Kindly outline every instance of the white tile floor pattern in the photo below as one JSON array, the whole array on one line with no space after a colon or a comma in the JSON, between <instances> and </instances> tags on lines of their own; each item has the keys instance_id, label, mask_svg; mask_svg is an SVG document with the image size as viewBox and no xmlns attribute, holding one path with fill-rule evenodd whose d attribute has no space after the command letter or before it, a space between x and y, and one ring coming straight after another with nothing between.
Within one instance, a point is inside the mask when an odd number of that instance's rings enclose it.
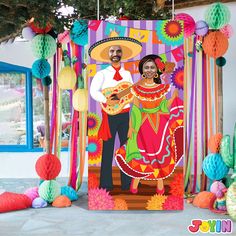
<instances>
[{"instance_id":1,"label":"white tile floor pattern","mask_svg":"<svg viewBox=\"0 0 236 236\"><path fill-rule=\"evenodd\" d=\"M167 235L180 236L191 235L187 229L190 224L192 219L200 219L204 220L213 219L229 219L229 216L216 215L206 209L199 209L185 203L185 210L180 212L132 211L91 211L87 210L87 202L86 183L84 183L79 194L79 200L73 203L72 207L59 209L52 207L41 209L30 209L0 214L0 236L41 236L45 235L54 236L81 235L90 236L116 236L120 235L139 236L146 236ZM0 188L5 189L8 191L23 192L26 188L36 186L39 180L35 179L2 179L0 182ZM65 179L58 180L61 184L66 183ZM236 229L233 229L232 235L236 235ZM194 235L204 235L202 232ZM232 226L236 227L235 221Z\"/></svg>"}]
</instances>

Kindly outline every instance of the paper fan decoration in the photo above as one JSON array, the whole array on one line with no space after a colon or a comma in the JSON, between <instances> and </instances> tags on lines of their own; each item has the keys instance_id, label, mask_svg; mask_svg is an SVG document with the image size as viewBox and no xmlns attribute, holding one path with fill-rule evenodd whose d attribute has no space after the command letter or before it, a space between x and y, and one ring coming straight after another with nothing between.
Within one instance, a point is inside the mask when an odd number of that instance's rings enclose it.
<instances>
[{"instance_id":1,"label":"paper fan decoration","mask_svg":"<svg viewBox=\"0 0 236 236\"><path fill-rule=\"evenodd\" d=\"M183 90L184 78L184 67L182 66L183 67L179 67L172 73L171 80L174 86L179 89Z\"/></svg>"},{"instance_id":2,"label":"paper fan decoration","mask_svg":"<svg viewBox=\"0 0 236 236\"><path fill-rule=\"evenodd\" d=\"M88 145L87 149L88 153L88 163L91 164L99 164L101 162L102 148L102 141L100 138L99 140L97 136L90 136L88 140Z\"/></svg>"},{"instance_id":3,"label":"paper fan decoration","mask_svg":"<svg viewBox=\"0 0 236 236\"><path fill-rule=\"evenodd\" d=\"M178 21L173 20L170 20L166 21L157 21L156 28L156 32L159 39L160 40L165 44L169 46L178 46L182 44L183 44L183 23Z\"/></svg>"},{"instance_id":4,"label":"paper fan decoration","mask_svg":"<svg viewBox=\"0 0 236 236\"><path fill-rule=\"evenodd\" d=\"M92 112L88 113L87 123L88 129L88 135L91 136L97 135L99 127L100 127L101 122L101 118L95 113L90 113Z\"/></svg>"}]
</instances>

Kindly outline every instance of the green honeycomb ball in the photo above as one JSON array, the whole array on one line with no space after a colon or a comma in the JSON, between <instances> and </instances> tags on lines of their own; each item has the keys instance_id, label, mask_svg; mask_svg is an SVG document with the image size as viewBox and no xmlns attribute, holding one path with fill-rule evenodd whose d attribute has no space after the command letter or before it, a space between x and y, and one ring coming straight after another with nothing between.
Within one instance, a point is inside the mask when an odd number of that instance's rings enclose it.
<instances>
[{"instance_id":1,"label":"green honeycomb ball","mask_svg":"<svg viewBox=\"0 0 236 236\"><path fill-rule=\"evenodd\" d=\"M230 12L227 6L219 2L211 5L210 6L205 13L205 20L210 28L213 29L219 29L223 27L225 25L229 23L230 19Z\"/></svg>"},{"instance_id":2,"label":"green honeycomb ball","mask_svg":"<svg viewBox=\"0 0 236 236\"><path fill-rule=\"evenodd\" d=\"M33 53L35 57L40 58L47 59L53 56L56 52L57 45L56 42L53 37L47 34L40 34L36 36L35 36L32 41L32 47Z\"/></svg>"}]
</instances>

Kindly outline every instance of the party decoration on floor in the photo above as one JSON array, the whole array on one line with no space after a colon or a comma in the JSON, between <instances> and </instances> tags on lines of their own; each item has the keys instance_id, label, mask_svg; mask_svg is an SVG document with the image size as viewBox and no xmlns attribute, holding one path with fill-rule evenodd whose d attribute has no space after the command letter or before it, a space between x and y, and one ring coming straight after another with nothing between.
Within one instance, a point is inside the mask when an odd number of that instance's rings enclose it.
<instances>
[{"instance_id":1,"label":"party decoration on floor","mask_svg":"<svg viewBox=\"0 0 236 236\"><path fill-rule=\"evenodd\" d=\"M209 29L208 24L204 21L202 20L200 20L196 22L195 29L195 34L199 36L205 36L207 34Z\"/></svg>"},{"instance_id":2,"label":"party decoration on floor","mask_svg":"<svg viewBox=\"0 0 236 236\"><path fill-rule=\"evenodd\" d=\"M90 189L88 192L88 209L91 210L113 210L114 208L114 201L111 195L105 189L101 189L97 188L98 189Z\"/></svg>"},{"instance_id":3,"label":"party decoration on floor","mask_svg":"<svg viewBox=\"0 0 236 236\"><path fill-rule=\"evenodd\" d=\"M116 198L114 201L114 206L113 210L128 210L128 206L126 201L125 200L120 198Z\"/></svg>"},{"instance_id":4,"label":"party decoration on floor","mask_svg":"<svg viewBox=\"0 0 236 236\"><path fill-rule=\"evenodd\" d=\"M225 214L227 213L226 206L226 195L227 189L223 183L218 181L216 181L211 185L210 190L214 195L215 193L215 198L213 198L210 204L210 205L209 209L213 212L219 214Z\"/></svg>"},{"instance_id":5,"label":"party decoration on floor","mask_svg":"<svg viewBox=\"0 0 236 236\"><path fill-rule=\"evenodd\" d=\"M167 198L167 196L158 194L154 194L156 195L152 196L150 200L148 200L146 208L148 210L163 210L163 205L165 202Z\"/></svg>"},{"instance_id":6,"label":"party decoration on floor","mask_svg":"<svg viewBox=\"0 0 236 236\"><path fill-rule=\"evenodd\" d=\"M211 204L212 199L215 199L215 194L211 192L205 191L201 191L203 192L199 192L195 197L193 201L193 205L196 207L203 208L207 208L208 210Z\"/></svg>"},{"instance_id":7,"label":"party decoration on floor","mask_svg":"<svg viewBox=\"0 0 236 236\"><path fill-rule=\"evenodd\" d=\"M31 188L30 188L26 190L25 190L24 194L27 195L33 202L34 199L39 197L38 191L38 187L33 187Z\"/></svg>"},{"instance_id":8,"label":"party decoration on floor","mask_svg":"<svg viewBox=\"0 0 236 236\"><path fill-rule=\"evenodd\" d=\"M51 180L56 178L59 174L61 170L61 165L60 161L55 155L51 154L45 154L39 158L36 163L35 168L38 175L44 180Z\"/></svg>"},{"instance_id":9,"label":"party decoration on floor","mask_svg":"<svg viewBox=\"0 0 236 236\"><path fill-rule=\"evenodd\" d=\"M32 208L44 208L48 206L47 200L46 202L43 198L39 197L38 197L34 199L32 203Z\"/></svg>"},{"instance_id":10,"label":"party decoration on floor","mask_svg":"<svg viewBox=\"0 0 236 236\"><path fill-rule=\"evenodd\" d=\"M226 135L222 138L221 143L221 149L220 149L222 157L224 162L228 167L233 169L233 173L231 178L235 181L229 186L231 187L228 188L226 200L227 210L230 216L235 220L236 220L236 122L234 128L233 141L233 153L231 153L230 148L230 136L228 135Z\"/></svg>"},{"instance_id":11,"label":"party decoration on floor","mask_svg":"<svg viewBox=\"0 0 236 236\"><path fill-rule=\"evenodd\" d=\"M205 157L205 158L203 162L203 170L207 176L209 178L212 180L219 180L226 176L229 170L229 169L224 162L221 155L217 153L212 153Z\"/></svg>"},{"instance_id":12,"label":"party decoration on floor","mask_svg":"<svg viewBox=\"0 0 236 236\"><path fill-rule=\"evenodd\" d=\"M43 199L49 203L52 203L61 193L61 188L59 184L54 180L45 180L39 187L39 196Z\"/></svg>"},{"instance_id":13,"label":"party decoration on floor","mask_svg":"<svg viewBox=\"0 0 236 236\"><path fill-rule=\"evenodd\" d=\"M68 186L65 186L61 187L61 195L67 196L70 200L70 201L74 201L78 200L78 195L77 193L72 187Z\"/></svg>"},{"instance_id":14,"label":"party decoration on floor","mask_svg":"<svg viewBox=\"0 0 236 236\"><path fill-rule=\"evenodd\" d=\"M167 45L173 45L178 46L182 44L183 42L183 23L182 23L178 21L170 20L168 21L157 21L156 26L156 32L160 40Z\"/></svg>"},{"instance_id":15,"label":"party decoration on floor","mask_svg":"<svg viewBox=\"0 0 236 236\"><path fill-rule=\"evenodd\" d=\"M208 24L210 28L217 30L229 23L230 19L230 12L227 6L219 2L213 4L211 4L205 13L205 19Z\"/></svg>"},{"instance_id":16,"label":"party decoration on floor","mask_svg":"<svg viewBox=\"0 0 236 236\"><path fill-rule=\"evenodd\" d=\"M72 204L70 200L67 196L61 196L63 195L59 196L53 201L52 206L55 207L61 208L66 207L70 207L71 205Z\"/></svg>"},{"instance_id":17,"label":"party decoration on floor","mask_svg":"<svg viewBox=\"0 0 236 236\"><path fill-rule=\"evenodd\" d=\"M31 207L32 201L29 197L24 194L13 193L9 192L5 192L1 194L0 195L0 213L25 209Z\"/></svg>"},{"instance_id":18,"label":"party decoration on floor","mask_svg":"<svg viewBox=\"0 0 236 236\"><path fill-rule=\"evenodd\" d=\"M228 40L225 36L224 34L219 31L214 31L216 32L211 32L205 37L202 45L205 53L210 56L214 58L216 58L224 55L226 52L228 48Z\"/></svg>"},{"instance_id":19,"label":"party decoration on floor","mask_svg":"<svg viewBox=\"0 0 236 236\"><path fill-rule=\"evenodd\" d=\"M183 21L184 23L184 37L186 37L186 38L192 35L195 31L195 22L193 18L188 14L184 13L179 13L175 15L175 20Z\"/></svg>"},{"instance_id":20,"label":"party decoration on floor","mask_svg":"<svg viewBox=\"0 0 236 236\"><path fill-rule=\"evenodd\" d=\"M32 47L33 53L35 57L40 58L47 59L51 57L55 54L57 46L55 41L53 37L47 34L39 34L35 36L32 41Z\"/></svg>"}]
</instances>

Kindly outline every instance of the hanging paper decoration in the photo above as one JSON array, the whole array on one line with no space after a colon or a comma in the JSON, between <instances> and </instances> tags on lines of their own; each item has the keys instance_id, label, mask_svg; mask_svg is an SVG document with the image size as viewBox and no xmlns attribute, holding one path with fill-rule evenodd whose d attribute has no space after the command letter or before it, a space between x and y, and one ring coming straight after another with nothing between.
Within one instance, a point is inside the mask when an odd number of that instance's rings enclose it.
<instances>
[{"instance_id":1,"label":"hanging paper decoration","mask_svg":"<svg viewBox=\"0 0 236 236\"><path fill-rule=\"evenodd\" d=\"M229 24L226 25L222 28L220 30L227 38L231 38L232 37L234 32L233 27Z\"/></svg>"},{"instance_id":2,"label":"hanging paper decoration","mask_svg":"<svg viewBox=\"0 0 236 236\"><path fill-rule=\"evenodd\" d=\"M35 61L32 66L32 73L36 78L40 78L40 79L44 78L49 75L51 69L50 64L46 61L48 60L43 59L39 59Z\"/></svg>"},{"instance_id":3,"label":"hanging paper decoration","mask_svg":"<svg viewBox=\"0 0 236 236\"><path fill-rule=\"evenodd\" d=\"M89 154L88 164L99 164L101 162L102 148L102 141L100 138L99 140L97 136L90 136L88 140L88 145L87 150Z\"/></svg>"},{"instance_id":4,"label":"hanging paper decoration","mask_svg":"<svg viewBox=\"0 0 236 236\"><path fill-rule=\"evenodd\" d=\"M202 20L198 21L197 20L195 27L195 31L196 35L201 36L205 36L208 32L209 28L206 22Z\"/></svg>"},{"instance_id":5,"label":"hanging paper decoration","mask_svg":"<svg viewBox=\"0 0 236 236\"><path fill-rule=\"evenodd\" d=\"M223 57L218 57L216 60L216 64L220 67L221 67L225 66L226 62L226 59Z\"/></svg>"},{"instance_id":6,"label":"hanging paper decoration","mask_svg":"<svg viewBox=\"0 0 236 236\"><path fill-rule=\"evenodd\" d=\"M174 56L174 57L176 61L177 62L178 62L184 59L184 50L183 46L179 46L181 47L178 47L175 49L171 51L173 56Z\"/></svg>"},{"instance_id":7,"label":"hanging paper decoration","mask_svg":"<svg viewBox=\"0 0 236 236\"><path fill-rule=\"evenodd\" d=\"M227 6L219 2L211 5L209 7L205 13L205 19L211 29L219 29L223 27L225 25L229 23L230 19L230 12Z\"/></svg>"},{"instance_id":8,"label":"hanging paper decoration","mask_svg":"<svg viewBox=\"0 0 236 236\"><path fill-rule=\"evenodd\" d=\"M65 32L59 34L58 37L58 42L64 44L71 42L70 41L70 32L67 30L63 31Z\"/></svg>"},{"instance_id":9,"label":"hanging paper decoration","mask_svg":"<svg viewBox=\"0 0 236 236\"><path fill-rule=\"evenodd\" d=\"M100 25L101 21L99 20L91 20L89 24L88 23L88 28L92 30L96 31Z\"/></svg>"},{"instance_id":10,"label":"hanging paper decoration","mask_svg":"<svg viewBox=\"0 0 236 236\"><path fill-rule=\"evenodd\" d=\"M73 106L76 111L84 112L88 110L88 90L86 89L77 89L73 95Z\"/></svg>"},{"instance_id":11,"label":"hanging paper decoration","mask_svg":"<svg viewBox=\"0 0 236 236\"><path fill-rule=\"evenodd\" d=\"M215 31L210 33L204 38L203 45L202 44L205 53L210 56L214 58L220 57L221 56L225 54L228 48L228 40L224 35L224 34L219 31Z\"/></svg>"},{"instance_id":12,"label":"hanging paper decoration","mask_svg":"<svg viewBox=\"0 0 236 236\"><path fill-rule=\"evenodd\" d=\"M183 44L183 23L178 21L170 20L168 21L157 21L156 26L156 32L158 37L162 42L163 43L170 46L178 46L182 44Z\"/></svg>"},{"instance_id":13,"label":"hanging paper decoration","mask_svg":"<svg viewBox=\"0 0 236 236\"><path fill-rule=\"evenodd\" d=\"M44 27L40 27L38 23L32 22L30 24L31 29L36 33L39 34L45 34L50 31L52 27L50 23L48 23L47 22L46 27L42 28Z\"/></svg>"},{"instance_id":14,"label":"hanging paper decoration","mask_svg":"<svg viewBox=\"0 0 236 236\"><path fill-rule=\"evenodd\" d=\"M72 89L75 87L76 83L76 74L74 70L74 69L69 66L65 66L59 73L58 78L58 84L60 88L65 90Z\"/></svg>"},{"instance_id":15,"label":"hanging paper decoration","mask_svg":"<svg viewBox=\"0 0 236 236\"><path fill-rule=\"evenodd\" d=\"M55 54L57 46L56 42L53 37L47 34L40 34L36 36L35 36L32 41L32 47L33 53L35 57L40 58L47 59L51 57Z\"/></svg>"},{"instance_id":16,"label":"hanging paper decoration","mask_svg":"<svg viewBox=\"0 0 236 236\"><path fill-rule=\"evenodd\" d=\"M36 33L33 31L31 27L27 27L23 28L22 32L22 36L26 39L31 41L34 37Z\"/></svg>"},{"instance_id":17,"label":"hanging paper decoration","mask_svg":"<svg viewBox=\"0 0 236 236\"><path fill-rule=\"evenodd\" d=\"M195 22L193 18L189 15L185 13L180 13L175 16L175 20L182 20L184 23L184 37L186 38L192 35L195 31Z\"/></svg>"},{"instance_id":18,"label":"hanging paper decoration","mask_svg":"<svg viewBox=\"0 0 236 236\"><path fill-rule=\"evenodd\" d=\"M111 33L111 32L115 31L118 35L120 37L124 37L126 29L126 27L124 26L119 25L110 23L111 22L107 22L106 25L105 31L105 35L109 36Z\"/></svg>"},{"instance_id":19,"label":"hanging paper decoration","mask_svg":"<svg viewBox=\"0 0 236 236\"><path fill-rule=\"evenodd\" d=\"M88 113L87 121L88 131L88 135L91 136L97 135L98 131L99 128L101 123L101 119L100 116L95 113L89 112L91 113Z\"/></svg>"},{"instance_id":20,"label":"hanging paper decoration","mask_svg":"<svg viewBox=\"0 0 236 236\"><path fill-rule=\"evenodd\" d=\"M76 20L73 24L71 28L70 35L71 40L76 44L81 46L85 46L88 42L88 24L87 20L82 20L82 19L80 20Z\"/></svg>"},{"instance_id":21,"label":"hanging paper decoration","mask_svg":"<svg viewBox=\"0 0 236 236\"><path fill-rule=\"evenodd\" d=\"M149 38L150 31L146 30L142 30L138 29L130 28L129 35L130 38L133 38L141 42L146 43L148 42Z\"/></svg>"},{"instance_id":22,"label":"hanging paper decoration","mask_svg":"<svg viewBox=\"0 0 236 236\"><path fill-rule=\"evenodd\" d=\"M174 86L179 89L183 90L184 76L184 67L182 67L184 66L180 67L174 70L174 71L171 77L171 80Z\"/></svg>"}]
</instances>

